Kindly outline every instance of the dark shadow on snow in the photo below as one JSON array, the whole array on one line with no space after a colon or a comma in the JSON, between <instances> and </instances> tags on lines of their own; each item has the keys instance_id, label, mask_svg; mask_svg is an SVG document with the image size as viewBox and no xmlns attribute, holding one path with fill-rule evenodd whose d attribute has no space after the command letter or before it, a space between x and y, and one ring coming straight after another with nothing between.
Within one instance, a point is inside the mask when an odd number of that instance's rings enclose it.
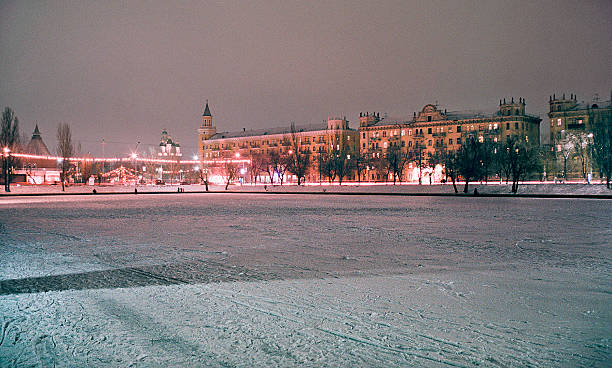
<instances>
[{"instance_id":1,"label":"dark shadow on snow","mask_svg":"<svg viewBox=\"0 0 612 368\"><path fill-rule=\"evenodd\" d=\"M279 275L273 273L247 269L239 266L231 266L212 261L202 261L200 262L123 268L67 274L4 280L0 280L0 295L47 292L52 291L112 288L123 288L156 285L166 285L208 283L232 281L252 281L282 279Z\"/></svg>"}]
</instances>

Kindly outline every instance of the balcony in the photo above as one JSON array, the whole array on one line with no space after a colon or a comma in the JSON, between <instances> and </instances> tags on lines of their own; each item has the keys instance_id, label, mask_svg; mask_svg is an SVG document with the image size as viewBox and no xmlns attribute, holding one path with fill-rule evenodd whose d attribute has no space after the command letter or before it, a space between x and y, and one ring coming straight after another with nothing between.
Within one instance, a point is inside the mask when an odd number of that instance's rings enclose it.
<instances>
[{"instance_id":1,"label":"balcony","mask_svg":"<svg viewBox=\"0 0 612 368\"><path fill-rule=\"evenodd\" d=\"M586 129L585 128L585 124L579 124L575 123L573 124L569 124L567 125L567 129L582 130Z\"/></svg>"}]
</instances>

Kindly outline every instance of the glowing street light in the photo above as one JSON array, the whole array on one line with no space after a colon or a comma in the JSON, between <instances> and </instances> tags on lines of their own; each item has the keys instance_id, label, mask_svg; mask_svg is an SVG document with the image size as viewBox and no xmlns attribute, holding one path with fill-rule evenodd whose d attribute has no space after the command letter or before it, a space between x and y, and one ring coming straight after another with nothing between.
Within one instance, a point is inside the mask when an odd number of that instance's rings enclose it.
<instances>
[{"instance_id":1,"label":"glowing street light","mask_svg":"<svg viewBox=\"0 0 612 368\"><path fill-rule=\"evenodd\" d=\"M194 155L193 158L193 160L198 160L198 155Z\"/></svg>"},{"instance_id":2,"label":"glowing street light","mask_svg":"<svg viewBox=\"0 0 612 368\"><path fill-rule=\"evenodd\" d=\"M237 152L235 155L236 158L238 159L240 157L240 153Z\"/></svg>"},{"instance_id":3,"label":"glowing street light","mask_svg":"<svg viewBox=\"0 0 612 368\"><path fill-rule=\"evenodd\" d=\"M293 150L289 150L288 153L289 155L293 154Z\"/></svg>"}]
</instances>

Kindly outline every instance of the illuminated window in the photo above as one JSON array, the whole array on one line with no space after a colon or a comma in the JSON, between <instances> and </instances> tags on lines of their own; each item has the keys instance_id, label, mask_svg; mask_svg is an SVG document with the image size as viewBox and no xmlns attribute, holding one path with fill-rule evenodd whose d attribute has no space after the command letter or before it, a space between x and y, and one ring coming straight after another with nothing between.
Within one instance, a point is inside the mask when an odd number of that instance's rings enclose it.
<instances>
[{"instance_id":1,"label":"illuminated window","mask_svg":"<svg viewBox=\"0 0 612 368\"><path fill-rule=\"evenodd\" d=\"M583 120L581 119L579 119L578 122L578 124L583 124Z\"/></svg>"},{"instance_id":2,"label":"illuminated window","mask_svg":"<svg viewBox=\"0 0 612 368\"><path fill-rule=\"evenodd\" d=\"M405 130L401 130L401 136L404 136L405 134Z\"/></svg>"},{"instance_id":3,"label":"illuminated window","mask_svg":"<svg viewBox=\"0 0 612 368\"><path fill-rule=\"evenodd\" d=\"M488 129L491 130L492 130L492 124L489 124Z\"/></svg>"},{"instance_id":4,"label":"illuminated window","mask_svg":"<svg viewBox=\"0 0 612 368\"><path fill-rule=\"evenodd\" d=\"M561 126L562 119L558 118L560 119L557 119L557 126Z\"/></svg>"},{"instance_id":5,"label":"illuminated window","mask_svg":"<svg viewBox=\"0 0 612 368\"><path fill-rule=\"evenodd\" d=\"M409 136L412 135L412 130L410 129L409 128L408 133Z\"/></svg>"},{"instance_id":6,"label":"illuminated window","mask_svg":"<svg viewBox=\"0 0 612 368\"><path fill-rule=\"evenodd\" d=\"M528 142L529 142L528 136L525 136L525 141Z\"/></svg>"},{"instance_id":7,"label":"illuminated window","mask_svg":"<svg viewBox=\"0 0 612 368\"><path fill-rule=\"evenodd\" d=\"M498 123L494 123L493 126L494 129L498 129Z\"/></svg>"},{"instance_id":8,"label":"illuminated window","mask_svg":"<svg viewBox=\"0 0 612 368\"><path fill-rule=\"evenodd\" d=\"M482 143L483 143L484 139L483 136L479 136L478 139L479 142Z\"/></svg>"},{"instance_id":9,"label":"illuminated window","mask_svg":"<svg viewBox=\"0 0 612 368\"><path fill-rule=\"evenodd\" d=\"M387 142L384 142L383 144L383 148L385 148L386 150L387 146Z\"/></svg>"}]
</instances>

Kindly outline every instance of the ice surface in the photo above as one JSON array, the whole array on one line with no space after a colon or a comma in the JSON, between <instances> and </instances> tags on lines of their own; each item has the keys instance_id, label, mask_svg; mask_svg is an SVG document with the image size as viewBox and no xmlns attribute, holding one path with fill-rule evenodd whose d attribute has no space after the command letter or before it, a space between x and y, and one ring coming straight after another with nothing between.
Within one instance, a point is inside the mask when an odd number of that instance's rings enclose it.
<instances>
[{"instance_id":1,"label":"ice surface","mask_svg":"<svg viewBox=\"0 0 612 368\"><path fill-rule=\"evenodd\" d=\"M0 323L0 366L358 366L606 366L612 353L612 297L612 219L612 201L496 198L360 197L289 195L192 194L187 196L123 196L17 199L0 202Z\"/></svg>"}]
</instances>

